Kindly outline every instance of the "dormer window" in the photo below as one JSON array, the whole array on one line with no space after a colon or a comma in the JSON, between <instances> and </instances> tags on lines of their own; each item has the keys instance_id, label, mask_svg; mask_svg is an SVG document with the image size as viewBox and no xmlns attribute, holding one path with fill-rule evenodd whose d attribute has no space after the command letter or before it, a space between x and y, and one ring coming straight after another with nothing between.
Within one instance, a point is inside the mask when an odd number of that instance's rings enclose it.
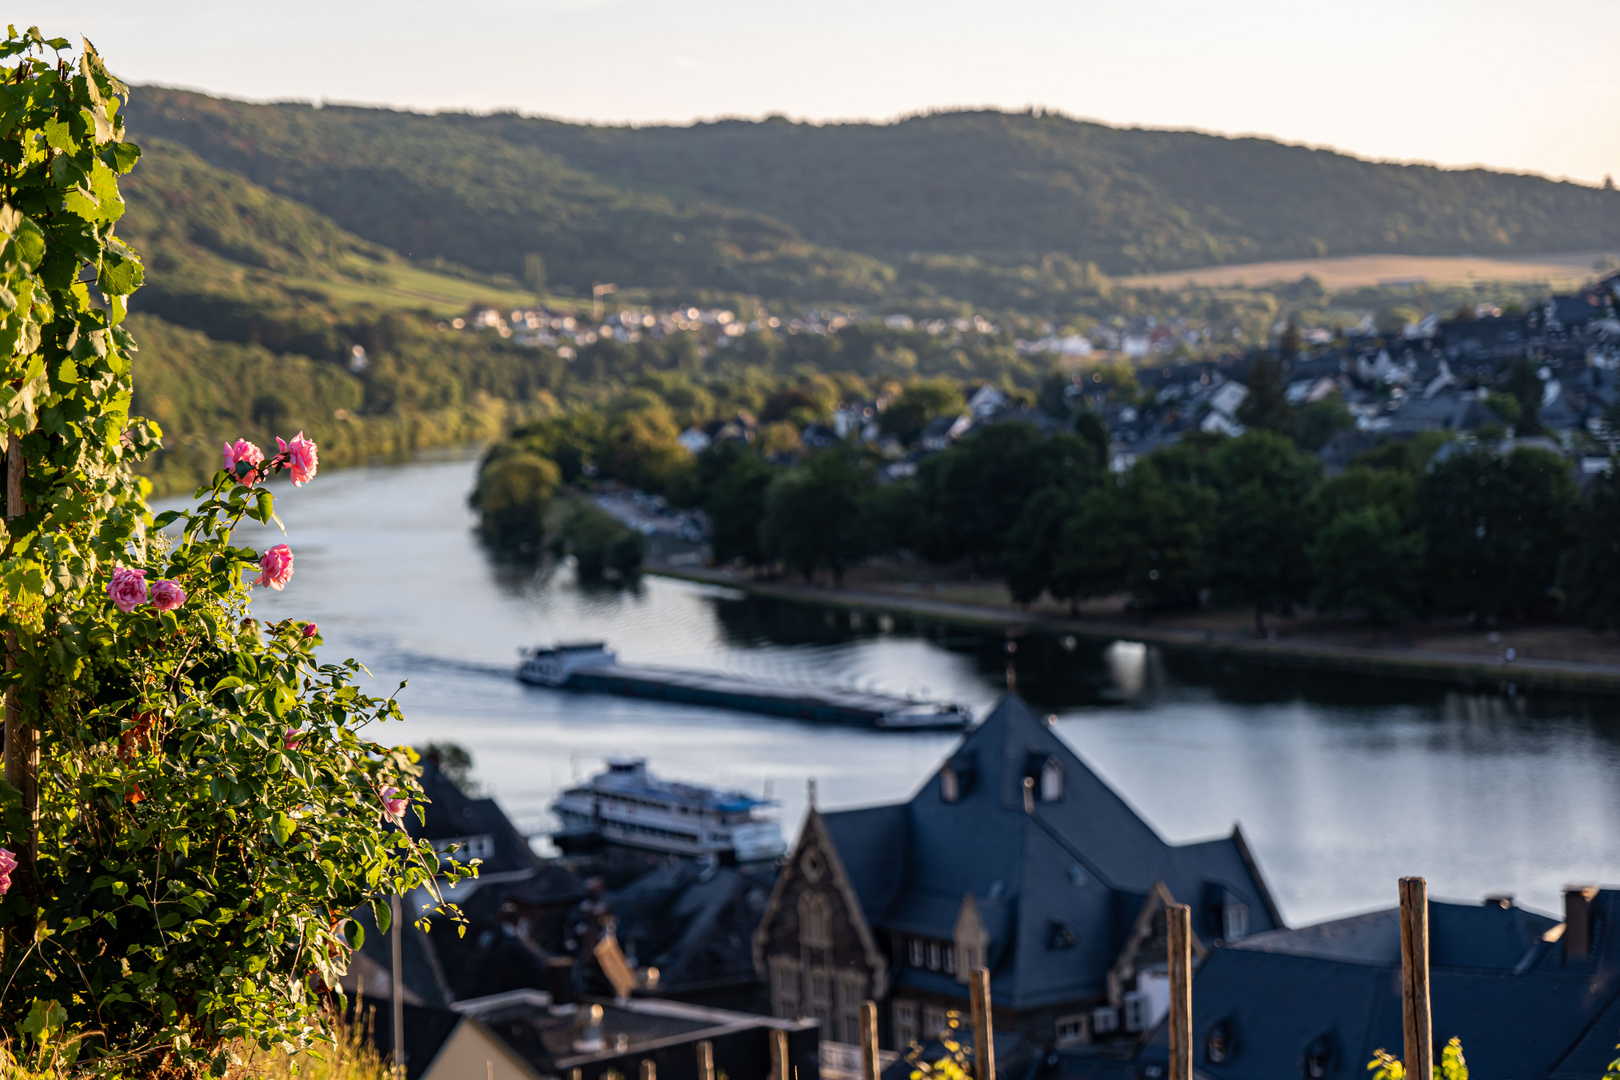
<instances>
[{"instance_id":1,"label":"dormer window","mask_svg":"<svg viewBox=\"0 0 1620 1080\"><path fill-rule=\"evenodd\" d=\"M1237 941L1247 936L1249 931L1249 914L1247 905L1240 903L1228 903L1223 910L1223 938L1227 941Z\"/></svg>"},{"instance_id":2,"label":"dormer window","mask_svg":"<svg viewBox=\"0 0 1620 1080\"><path fill-rule=\"evenodd\" d=\"M1205 1059L1208 1064L1224 1064L1230 1060L1232 1053L1232 1035L1228 1021L1222 1020L1211 1026L1206 1033L1205 1042Z\"/></svg>"},{"instance_id":3,"label":"dormer window","mask_svg":"<svg viewBox=\"0 0 1620 1080\"><path fill-rule=\"evenodd\" d=\"M942 802L953 803L960 797L960 783L958 774L947 764L941 771L940 778L940 789Z\"/></svg>"},{"instance_id":4,"label":"dormer window","mask_svg":"<svg viewBox=\"0 0 1620 1080\"><path fill-rule=\"evenodd\" d=\"M1040 776L1040 801L1045 802L1054 802L1061 801L1064 795L1062 764L1054 757L1048 759L1042 766Z\"/></svg>"}]
</instances>

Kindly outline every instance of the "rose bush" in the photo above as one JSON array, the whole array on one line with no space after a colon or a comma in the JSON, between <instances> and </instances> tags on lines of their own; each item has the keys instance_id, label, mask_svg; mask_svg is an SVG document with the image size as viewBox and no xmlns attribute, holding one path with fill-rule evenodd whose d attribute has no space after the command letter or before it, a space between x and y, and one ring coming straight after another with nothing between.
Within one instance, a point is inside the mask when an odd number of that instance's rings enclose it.
<instances>
[{"instance_id":1,"label":"rose bush","mask_svg":"<svg viewBox=\"0 0 1620 1080\"><path fill-rule=\"evenodd\" d=\"M277 523L274 493L260 482L284 471L299 486L317 475L318 449L300 433L271 458L238 441L192 507L152 516L130 466L159 444L157 426L129 416L135 342L122 325L128 296L144 279L140 258L113 235L123 209L117 179L136 165L140 150L123 139L122 103L128 94L86 42L74 58L68 42L10 28L0 50L0 416L5 431L5 524L0 530L5 664L5 782L0 785L0 1026L13 1051L107 1075L223 1074L231 1044L302 1046L327 1030L326 1002L362 932L349 913L368 904L380 928L390 925L387 898L459 873L399 828L409 803L422 801L410 751L370 740L368 725L400 717L395 700L362 692L357 662L321 663L313 623L263 624L251 617L249 577L278 590L289 582L293 555L284 543L262 554L232 540L242 519Z\"/></svg>"}]
</instances>

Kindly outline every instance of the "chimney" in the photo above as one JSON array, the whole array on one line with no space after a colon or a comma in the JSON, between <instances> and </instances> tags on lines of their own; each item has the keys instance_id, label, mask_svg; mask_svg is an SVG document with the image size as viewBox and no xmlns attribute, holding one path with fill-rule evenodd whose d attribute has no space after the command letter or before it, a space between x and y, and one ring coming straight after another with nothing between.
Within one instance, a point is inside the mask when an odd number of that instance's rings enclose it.
<instances>
[{"instance_id":1,"label":"chimney","mask_svg":"<svg viewBox=\"0 0 1620 1080\"><path fill-rule=\"evenodd\" d=\"M1023 781L1023 805L1025 814L1033 814L1035 803L1035 781L1033 777L1026 776Z\"/></svg>"},{"instance_id":2,"label":"chimney","mask_svg":"<svg viewBox=\"0 0 1620 1080\"><path fill-rule=\"evenodd\" d=\"M546 960L546 973L547 989L554 1004L567 1004L575 1001L574 973L574 965L571 957L563 956L554 956Z\"/></svg>"},{"instance_id":3,"label":"chimney","mask_svg":"<svg viewBox=\"0 0 1620 1080\"><path fill-rule=\"evenodd\" d=\"M1589 956L1592 948L1592 902L1599 891L1595 886L1571 887L1565 888L1565 923L1562 937L1565 959L1583 959Z\"/></svg>"}]
</instances>

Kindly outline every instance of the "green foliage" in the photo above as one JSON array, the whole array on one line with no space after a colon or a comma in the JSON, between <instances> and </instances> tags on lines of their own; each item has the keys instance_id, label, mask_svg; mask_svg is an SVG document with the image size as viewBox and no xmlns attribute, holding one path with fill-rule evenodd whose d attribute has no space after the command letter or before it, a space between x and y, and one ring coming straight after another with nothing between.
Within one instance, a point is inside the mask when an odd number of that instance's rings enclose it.
<instances>
[{"instance_id":1,"label":"green foliage","mask_svg":"<svg viewBox=\"0 0 1620 1080\"><path fill-rule=\"evenodd\" d=\"M1251 360L1246 381L1248 394L1238 408L1236 419L1250 429L1271 432L1297 438L1300 428L1299 416L1286 400L1286 385L1280 363L1271 357L1262 355Z\"/></svg>"},{"instance_id":2,"label":"green foliage","mask_svg":"<svg viewBox=\"0 0 1620 1080\"><path fill-rule=\"evenodd\" d=\"M1620 239L1620 195L1528 176L1369 163L1330 151L1190 133L1119 129L1048 114L957 111L918 116L891 125L727 121L682 127L593 127L506 114L481 116L290 104L254 105L153 88L135 104L135 123L143 132L182 142L204 158L324 211L350 231L393 249L518 276L528 253L542 252L550 279L583 285L593 280L733 290L766 296L870 300L902 293L1024 308L1080 305L1109 291L1108 273L1369 252L1440 254L1588 249ZM996 214L963 212L991 204Z\"/></svg>"},{"instance_id":3,"label":"green foliage","mask_svg":"<svg viewBox=\"0 0 1620 1080\"><path fill-rule=\"evenodd\" d=\"M1511 394L1498 391L1488 393L1484 405L1501 418L1506 425L1516 428L1522 423L1524 411L1518 398Z\"/></svg>"},{"instance_id":4,"label":"green foliage","mask_svg":"<svg viewBox=\"0 0 1620 1080\"><path fill-rule=\"evenodd\" d=\"M1320 451L1337 431L1355 427L1355 419L1336 392L1319 400L1305 404L1298 412L1299 426L1299 441L1302 448L1312 452Z\"/></svg>"},{"instance_id":5,"label":"green foliage","mask_svg":"<svg viewBox=\"0 0 1620 1080\"><path fill-rule=\"evenodd\" d=\"M531 554L538 550L545 532L545 517L561 485L562 474L556 463L527 450L519 450L496 458L480 470L477 484L469 500L480 514L479 529L484 541L498 550L519 554Z\"/></svg>"},{"instance_id":6,"label":"green foliage","mask_svg":"<svg viewBox=\"0 0 1620 1080\"><path fill-rule=\"evenodd\" d=\"M1372 505L1340 512L1323 527L1309 547L1310 567L1316 582L1310 600L1322 612L1360 612L1376 623L1395 623L1413 613L1419 600L1424 564L1424 537L1407 529L1399 515L1387 505Z\"/></svg>"},{"instance_id":7,"label":"green foliage","mask_svg":"<svg viewBox=\"0 0 1620 1080\"><path fill-rule=\"evenodd\" d=\"M908 444L914 442L928 424L937 417L944 415L960 415L965 404L961 390L951 382L937 379L916 382L906 387L881 416L880 427L884 434L893 435Z\"/></svg>"},{"instance_id":8,"label":"green foliage","mask_svg":"<svg viewBox=\"0 0 1620 1080\"><path fill-rule=\"evenodd\" d=\"M1263 615L1268 612L1289 613L1309 592L1310 569L1305 550L1311 533L1300 509L1315 482L1319 467L1315 459L1302 456L1288 439L1269 431L1255 431L1221 444L1210 456L1209 466L1221 501L1206 539L1209 582L1217 593L1254 608L1257 629L1263 629Z\"/></svg>"},{"instance_id":9,"label":"green foliage","mask_svg":"<svg viewBox=\"0 0 1620 1080\"><path fill-rule=\"evenodd\" d=\"M0 1023L23 1034L33 1067L53 1067L69 1054L91 1071L225 1070L230 1042L303 1044L321 1032L319 984L333 985L354 944L346 934L349 911L388 896L432 881L439 862L429 845L413 843L384 805L385 791L417 792L409 754L361 738L363 726L400 715L392 700L364 696L353 683L358 663L316 664L314 626L289 622L263 627L246 617L245 569L256 567L260 553L233 545L230 530L245 517L274 521L274 495L218 471L194 510L150 517L131 467L158 444L157 426L131 417L133 337L123 324L128 297L144 280L140 258L113 234L124 207L116 178L134 166L140 151L123 140L122 87L87 43L71 65L66 42L9 30L0 55L12 61L0 86L0 160L10 201L0 211L0 351L7 368L0 405L23 495L5 526L3 630L16 645L0 683L18 716L14 737L38 745L38 766L20 749L0 790L0 820L18 865L0 908L6 943ZM189 596L176 608L111 603L113 576L135 570L179 584ZM178 524L173 541L154 530Z\"/></svg>"},{"instance_id":10,"label":"green foliage","mask_svg":"<svg viewBox=\"0 0 1620 1080\"><path fill-rule=\"evenodd\" d=\"M1212 489L1168 477L1154 454L1134 465L1126 474L1101 484L1082 499L1078 512L1065 523L1060 552L1054 567L1054 595L1084 599L1126 593L1143 605L1185 601L1196 595L1204 565L1204 538L1216 510L1217 496Z\"/></svg>"},{"instance_id":11,"label":"green foliage","mask_svg":"<svg viewBox=\"0 0 1620 1080\"><path fill-rule=\"evenodd\" d=\"M1427 578L1435 605L1443 612L1488 617L1522 615L1548 606L1560 555L1570 538L1577 491L1561 456L1536 448L1518 447L1502 457L1479 450L1454 454L1428 471L1419 489L1418 520L1426 539L1429 559Z\"/></svg>"},{"instance_id":12,"label":"green foliage","mask_svg":"<svg viewBox=\"0 0 1620 1080\"><path fill-rule=\"evenodd\" d=\"M1574 539L1564 554L1557 581L1565 598L1565 611L1595 631L1620 627L1620 483L1611 467L1610 471L1595 479L1585 500L1575 510Z\"/></svg>"},{"instance_id":13,"label":"green foliage","mask_svg":"<svg viewBox=\"0 0 1620 1080\"><path fill-rule=\"evenodd\" d=\"M622 580L636 574L643 560L645 548L643 537L585 498L570 497L558 501L546 515L544 531L553 554L558 557L573 555L578 576L586 581Z\"/></svg>"},{"instance_id":14,"label":"green foliage","mask_svg":"<svg viewBox=\"0 0 1620 1080\"><path fill-rule=\"evenodd\" d=\"M802 463L777 475L766 490L764 512L760 525L762 546L767 559L783 561L809 580L818 568L825 566L839 583L846 568L869 551L870 541L864 518L865 502L869 482L856 458L843 447L834 447L811 454Z\"/></svg>"},{"instance_id":15,"label":"green foliage","mask_svg":"<svg viewBox=\"0 0 1620 1080\"><path fill-rule=\"evenodd\" d=\"M738 560L758 566L766 560L761 540L761 528L765 513L766 495L776 471L745 444L728 441L714 445L700 454L693 474L696 486L693 502L704 510L711 522L710 537L712 555L718 562L727 563Z\"/></svg>"},{"instance_id":16,"label":"green foliage","mask_svg":"<svg viewBox=\"0 0 1620 1080\"><path fill-rule=\"evenodd\" d=\"M1432 1065L1433 1080L1468 1080L1469 1073L1459 1038L1454 1037L1442 1048L1440 1060ZM1393 1055L1380 1048L1367 1066L1373 1080L1405 1080L1406 1074L1404 1063Z\"/></svg>"}]
</instances>

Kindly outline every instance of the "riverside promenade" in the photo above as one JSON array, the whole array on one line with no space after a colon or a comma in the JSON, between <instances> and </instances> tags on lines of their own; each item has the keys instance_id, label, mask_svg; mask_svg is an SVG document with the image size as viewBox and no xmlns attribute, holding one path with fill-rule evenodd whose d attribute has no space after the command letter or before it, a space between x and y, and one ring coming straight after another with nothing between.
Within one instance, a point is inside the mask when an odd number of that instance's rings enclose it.
<instances>
[{"instance_id":1,"label":"riverside promenade","mask_svg":"<svg viewBox=\"0 0 1620 1080\"><path fill-rule=\"evenodd\" d=\"M1159 626L1133 620L1090 617L1070 618L1000 606L967 603L919 594L855 588L840 588L782 580L767 581L719 569L648 564L646 573L734 588L756 596L818 606L866 612L902 613L943 623L980 628L1039 631L1108 640L1124 639L1175 649L1291 667L1366 673L1441 681L1475 689L1513 690L1539 688L1595 693L1620 693L1620 664L1523 657L1511 660L1475 654L1403 645L1363 646L1296 638L1263 638L1233 631Z\"/></svg>"}]
</instances>

